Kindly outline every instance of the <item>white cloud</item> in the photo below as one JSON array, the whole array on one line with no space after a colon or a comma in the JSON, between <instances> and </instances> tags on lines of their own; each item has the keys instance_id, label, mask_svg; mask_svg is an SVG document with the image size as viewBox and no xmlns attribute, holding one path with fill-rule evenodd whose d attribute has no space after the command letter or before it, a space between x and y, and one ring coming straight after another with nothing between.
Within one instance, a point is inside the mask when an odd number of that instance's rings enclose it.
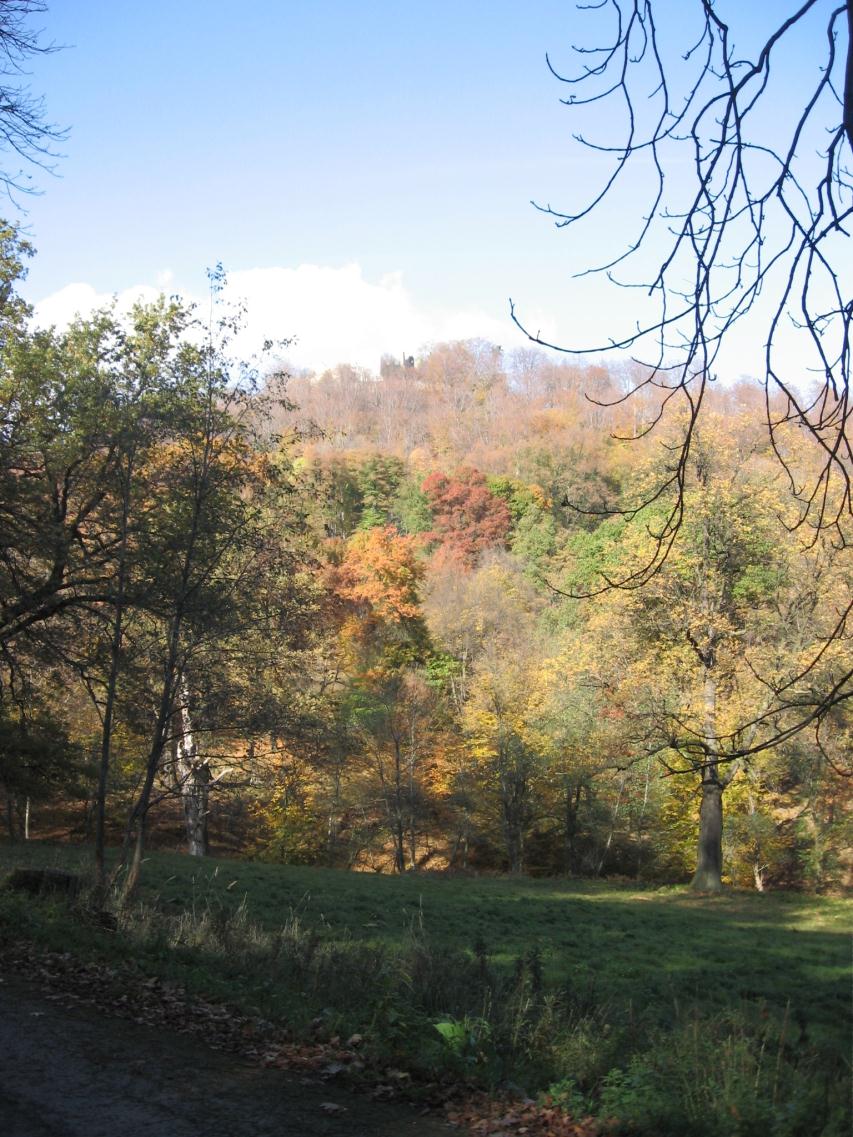
<instances>
[{"instance_id":1,"label":"white cloud","mask_svg":"<svg viewBox=\"0 0 853 1137\"><path fill-rule=\"evenodd\" d=\"M526 342L506 318L476 310L429 310L417 304L404 286L401 272L388 273L376 283L366 280L358 263L335 267L304 264L295 268L275 267L234 271L228 275L226 299L245 302L247 326L239 348L250 355L266 339L294 338L285 355L294 367L321 370L342 362L377 370L382 354L414 354L423 345L435 341L481 337L509 347ZM63 327L78 313L84 316L114 299L84 283L71 283L34 306L36 323ZM175 290L170 272L158 275L158 288L146 285L125 289L116 298L119 310L125 312L136 299L152 299L164 288Z\"/></svg>"},{"instance_id":2,"label":"white cloud","mask_svg":"<svg viewBox=\"0 0 853 1137\"><path fill-rule=\"evenodd\" d=\"M99 293L89 284L78 282L67 285L34 305L34 317L37 324L43 327L56 326L63 329L78 315L86 317L96 310L108 306L115 300L120 312L127 312L135 302L140 300L150 302L158 296L163 289L142 285L130 288L118 294Z\"/></svg>"}]
</instances>

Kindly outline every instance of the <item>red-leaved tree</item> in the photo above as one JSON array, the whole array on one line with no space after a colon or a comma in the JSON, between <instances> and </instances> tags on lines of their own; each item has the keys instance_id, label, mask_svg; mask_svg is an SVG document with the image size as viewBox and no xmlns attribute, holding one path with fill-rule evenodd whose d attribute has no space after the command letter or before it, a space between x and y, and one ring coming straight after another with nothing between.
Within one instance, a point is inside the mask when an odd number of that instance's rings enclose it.
<instances>
[{"instance_id":1,"label":"red-leaved tree","mask_svg":"<svg viewBox=\"0 0 853 1137\"><path fill-rule=\"evenodd\" d=\"M482 474L475 469L461 469L452 478L440 473L431 473L422 484L422 491L426 496L433 514L434 529L426 535L427 539L437 542L444 555L458 560L467 567L472 567L480 554L486 549L505 546L512 524L511 514L505 502L490 492Z\"/></svg>"}]
</instances>

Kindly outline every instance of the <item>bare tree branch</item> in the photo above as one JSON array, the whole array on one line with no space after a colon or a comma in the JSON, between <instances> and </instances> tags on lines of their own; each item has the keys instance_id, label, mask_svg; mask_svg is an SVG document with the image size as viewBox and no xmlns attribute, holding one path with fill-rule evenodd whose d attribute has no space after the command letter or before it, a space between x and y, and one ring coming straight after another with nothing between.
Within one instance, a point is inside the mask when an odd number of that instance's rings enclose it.
<instances>
[{"instance_id":1,"label":"bare tree branch","mask_svg":"<svg viewBox=\"0 0 853 1137\"><path fill-rule=\"evenodd\" d=\"M848 229L853 215L853 0L806 0L783 15L747 59L741 55L718 3L696 0L684 14L684 27L656 23L660 0L608 0L585 8L584 18L597 28L609 19L610 37L574 49L581 63L572 74L547 61L553 76L570 91L563 103L586 124L623 123L617 144L583 130L573 136L581 146L613 161L600 186L571 210L532 203L563 228L591 223L629 186L635 199L650 167L653 181L637 208L638 230L617 255L596 266L575 265L576 275L601 274L617 288L641 289L651 306L633 328L604 343L559 345L529 332L511 300L511 317L532 341L565 353L584 356L622 350L645 369L638 381L609 405L629 401L650 388L660 393L656 410L638 438L675 416L681 433L658 483L603 513L635 519L653 504L664 517L648 527L652 550L645 562L584 592L587 597L612 588L640 589L662 569L684 524L687 475L709 387L738 325L750 326L762 344L766 428L797 510L789 525L810 546L826 535L839 550L853 543L853 445L850 429L851 254ZM826 688L807 689L823 653L776 692L762 720L743 725L705 757L700 737L678 743L695 751L698 764L737 760L792 737L853 695L853 670L842 667ZM789 118L774 109L780 92L795 97L798 110ZM817 64L789 73L786 53L795 52ZM831 632L830 643L845 635L849 607Z\"/></svg>"}]
</instances>

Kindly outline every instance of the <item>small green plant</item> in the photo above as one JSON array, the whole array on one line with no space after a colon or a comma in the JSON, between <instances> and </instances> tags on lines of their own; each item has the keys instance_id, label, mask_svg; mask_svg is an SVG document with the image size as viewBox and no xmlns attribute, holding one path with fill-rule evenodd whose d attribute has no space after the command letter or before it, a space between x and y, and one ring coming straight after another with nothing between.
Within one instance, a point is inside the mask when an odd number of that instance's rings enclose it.
<instances>
[{"instance_id":1,"label":"small green plant","mask_svg":"<svg viewBox=\"0 0 853 1137\"><path fill-rule=\"evenodd\" d=\"M484 1066L494 1058L491 1042L491 1030L489 1022L481 1018L465 1016L461 1020L450 1018L432 1024L451 1053L461 1062L470 1066Z\"/></svg>"},{"instance_id":2,"label":"small green plant","mask_svg":"<svg viewBox=\"0 0 853 1137\"><path fill-rule=\"evenodd\" d=\"M582 1092L576 1080L570 1076L549 1085L544 1094L540 1095L540 1101L547 1106L560 1108L573 1117L582 1117L588 1115L594 1111L588 1096Z\"/></svg>"}]
</instances>

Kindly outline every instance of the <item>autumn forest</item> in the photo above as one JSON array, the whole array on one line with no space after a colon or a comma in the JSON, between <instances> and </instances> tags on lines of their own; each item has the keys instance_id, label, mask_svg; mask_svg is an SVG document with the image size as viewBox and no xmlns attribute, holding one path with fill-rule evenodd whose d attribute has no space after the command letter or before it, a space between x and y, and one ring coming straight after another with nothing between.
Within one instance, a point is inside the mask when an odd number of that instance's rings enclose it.
<instances>
[{"instance_id":1,"label":"autumn forest","mask_svg":"<svg viewBox=\"0 0 853 1137\"><path fill-rule=\"evenodd\" d=\"M128 321L108 309L63 331L32 331L13 289L30 251L11 229L4 233L2 547L3 688L0 771L10 837L70 835L94 840L102 875L107 845L120 846L128 888L134 885L147 843L203 856L212 850L284 863L391 872L528 873L767 888L831 889L848 881L851 839L845 793L851 721L843 702L810 721L809 710L843 671L851 647L842 616L850 572L831 527L805 524L763 426L764 393L748 382L713 390L679 486L672 479L678 412L647 433L661 406L654 389L624 401L639 374L476 341L431 344L414 356L384 357L378 376L344 365L324 373L287 375L275 356L236 363L231 345L236 317L216 302L221 279L211 277L212 317L204 320L174 301L137 308ZM776 438L803 482L817 461L793 428ZM662 541L674 504L683 512L672 541Z\"/></svg>"},{"instance_id":2,"label":"autumn forest","mask_svg":"<svg viewBox=\"0 0 853 1137\"><path fill-rule=\"evenodd\" d=\"M785 12L716 0L482 6L458 4L48 5L42 0L0 3L0 401L0 1132L11 1137L45 1133L369 1137L510 1137L843 1137L850 1132L850 888L853 883L853 643L850 230L853 214L853 0L805 0Z\"/></svg>"}]
</instances>

